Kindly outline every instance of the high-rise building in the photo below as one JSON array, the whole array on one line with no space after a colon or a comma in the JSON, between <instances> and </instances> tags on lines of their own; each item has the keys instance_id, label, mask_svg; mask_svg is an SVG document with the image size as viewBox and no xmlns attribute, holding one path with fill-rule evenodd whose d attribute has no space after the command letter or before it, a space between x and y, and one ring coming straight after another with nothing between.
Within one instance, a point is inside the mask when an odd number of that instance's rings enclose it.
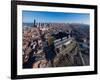
<instances>
[{"instance_id":1,"label":"high-rise building","mask_svg":"<svg viewBox=\"0 0 100 80\"><path fill-rule=\"evenodd\" d=\"M34 19L33 27L37 27L36 24L36 20Z\"/></svg>"}]
</instances>

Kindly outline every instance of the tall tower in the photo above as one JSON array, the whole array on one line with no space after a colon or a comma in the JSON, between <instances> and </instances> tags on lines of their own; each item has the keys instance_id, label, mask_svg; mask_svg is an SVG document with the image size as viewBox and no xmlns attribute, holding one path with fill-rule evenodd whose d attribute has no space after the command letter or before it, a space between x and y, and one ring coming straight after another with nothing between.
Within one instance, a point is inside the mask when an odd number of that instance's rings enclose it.
<instances>
[{"instance_id":1,"label":"tall tower","mask_svg":"<svg viewBox=\"0 0 100 80\"><path fill-rule=\"evenodd\" d=\"M33 27L36 27L36 20L34 19Z\"/></svg>"}]
</instances>

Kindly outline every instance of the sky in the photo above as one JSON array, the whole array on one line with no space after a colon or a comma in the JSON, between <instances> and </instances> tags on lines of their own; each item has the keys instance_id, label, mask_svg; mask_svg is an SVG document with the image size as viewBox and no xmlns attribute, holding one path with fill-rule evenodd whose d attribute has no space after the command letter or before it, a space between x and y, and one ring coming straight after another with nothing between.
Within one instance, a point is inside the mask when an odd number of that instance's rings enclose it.
<instances>
[{"instance_id":1,"label":"sky","mask_svg":"<svg viewBox=\"0 0 100 80\"><path fill-rule=\"evenodd\" d=\"M35 18L36 22L52 23L78 23L89 24L90 22L90 15L87 13L70 13L64 12L66 13L62 12L40 12L36 11L38 12L32 11L23 11L22 14L23 23L33 23Z\"/></svg>"}]
</instances>

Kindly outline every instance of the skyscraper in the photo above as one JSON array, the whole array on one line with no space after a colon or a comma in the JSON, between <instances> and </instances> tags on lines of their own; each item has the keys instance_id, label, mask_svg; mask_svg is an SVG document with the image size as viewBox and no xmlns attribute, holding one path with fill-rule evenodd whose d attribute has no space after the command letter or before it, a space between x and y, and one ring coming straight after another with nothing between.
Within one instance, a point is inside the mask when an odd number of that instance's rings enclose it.
<instances>
[{"instance_id":1,"label":"skyscraper","mask_svg":"<svg viewBox=\"0 0 100 80\"><path fill-rule=\"evenodd\" d=\"M36 20L34 19L33 27L37 27L36 24Z\"/></svg>"}]
</instances>

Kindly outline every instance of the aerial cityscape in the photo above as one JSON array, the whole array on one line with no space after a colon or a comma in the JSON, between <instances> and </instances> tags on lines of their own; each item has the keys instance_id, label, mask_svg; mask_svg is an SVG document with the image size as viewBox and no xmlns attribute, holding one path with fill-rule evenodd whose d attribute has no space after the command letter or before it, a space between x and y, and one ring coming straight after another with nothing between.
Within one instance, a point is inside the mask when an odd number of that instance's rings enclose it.
<instances>
[{"instance_id":1,"label":"aerial cityscape","mask_svg":"<svg viewBox=\"0 0 100 80\"><path fill-rule=\"evenodd\" d=\"M22 53L23 59L23 69L32 68L38 68L57 67L62 67L79 66L88 66L90 63L89 58L90 60L90 46L90 40L89 33L90 25L89 14L83 13L73 13L55 12L41 12L27 11L23 11L22 15L23 13L22 20L23 18L22 25L23 29L22 42L22 49L23 55Z\"/></svg>"}]
</instances>

